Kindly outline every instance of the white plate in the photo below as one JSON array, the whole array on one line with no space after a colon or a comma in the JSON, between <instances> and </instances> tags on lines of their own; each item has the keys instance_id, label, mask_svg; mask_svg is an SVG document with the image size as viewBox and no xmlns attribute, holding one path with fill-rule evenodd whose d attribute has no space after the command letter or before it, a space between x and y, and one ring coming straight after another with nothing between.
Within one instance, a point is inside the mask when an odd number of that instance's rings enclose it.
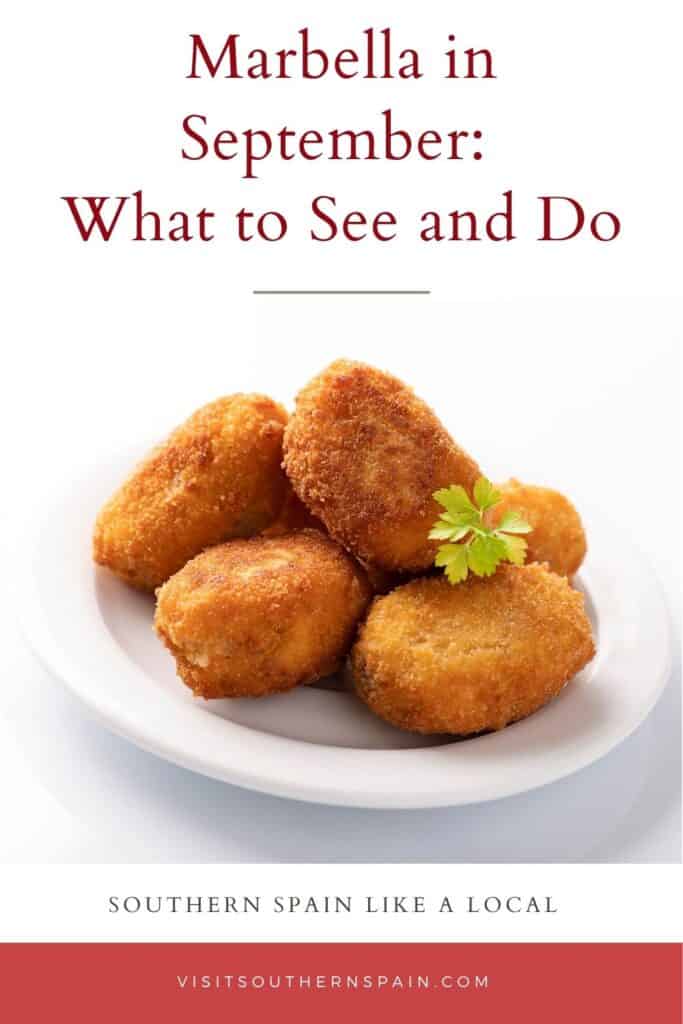
<instances>
[{"instance_id":1,"label":"white plate","mask_svg":"<svg viewBox=\"0 0 683 1024\"><path fill-rule=\"evenodd\" d=\"M436 807L484 801L518 793L559 779L597 760L630 734L651 710L668 679L671 647L667 610L650 569L629 545L591 523L591 552L579 580L595 630L598 652L594 661L539 713L500 732L458 742L444 737L426 739L396 730L373 716L354 696L326 684L260 700L197 701L175 675L175 664L152 631L153 599L133 591L90 561L90 536L95 513L131 464L127 459L121 465L97 470L44 507L23 548L19 610L27 637L41 660L107 727L146 750L185 767L229 783L286 797L332 804L380 808ZM33 552L26 572L26 552Z\"/></svg>"}]
</instances>

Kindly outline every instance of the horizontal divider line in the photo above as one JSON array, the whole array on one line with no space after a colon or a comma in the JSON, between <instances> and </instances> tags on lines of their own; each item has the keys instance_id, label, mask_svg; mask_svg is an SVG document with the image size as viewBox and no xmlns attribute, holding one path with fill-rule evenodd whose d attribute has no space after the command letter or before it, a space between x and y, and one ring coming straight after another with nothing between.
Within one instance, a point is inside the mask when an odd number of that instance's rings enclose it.
<instances>
[{"instance_id":1,"label":"horizontal divider line","mask_svg":"<svg viewBox=\"0 0 683 1024\"><path fill-rule=\"evenodd\" d=\"M427 295L431 294L431 290L423 289L253 289L253 295Z\"/></svg>"}]
</instances>

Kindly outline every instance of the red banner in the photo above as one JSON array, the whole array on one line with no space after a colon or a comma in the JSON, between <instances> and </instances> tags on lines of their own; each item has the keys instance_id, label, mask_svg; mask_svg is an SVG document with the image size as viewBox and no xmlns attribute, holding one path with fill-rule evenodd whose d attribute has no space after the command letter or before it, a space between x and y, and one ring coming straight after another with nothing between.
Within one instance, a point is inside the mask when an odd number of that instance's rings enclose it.
<instances>
[{"instance_id":1,"label":"red banner","mask_svg":"<svg viewBox=\"0 0 683 1024\"><path fill-rule=\"evenodd\" d=\"M420 1021L420 1015L435 1015L434 1020L483 1024L522 1021L526 1024L603 1024L607 1022L677 1024L681 1023L681 945L671 944L166 944L15 944L0 946L3 1019L24 1024L65 1019L72 1024L133 1024L137 1021L202 1022L293 1020L321 1024L375 1020L383 1013L395 1024Z\"/></svg>"}]
</instances>

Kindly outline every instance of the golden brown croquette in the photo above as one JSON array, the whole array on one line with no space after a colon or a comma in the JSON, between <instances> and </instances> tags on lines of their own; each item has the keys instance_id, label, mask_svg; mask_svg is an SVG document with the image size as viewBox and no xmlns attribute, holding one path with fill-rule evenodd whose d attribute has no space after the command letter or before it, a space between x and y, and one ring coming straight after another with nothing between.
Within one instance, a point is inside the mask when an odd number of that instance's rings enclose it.
<instances>
[{"instance_id":1,"label":"golden brown croquette","mask_svg":"<svg viewBox=\"0 0 683 1024\"><path fill-rule=\"evenodd\" d=\"M176 659L178 675L197 695L205 698L265 696L325 677L338 668L353 641L356 625L371 599L371 590L363 571L336 542L316 531L304 530L286 536L231 541L204 551L166 582L158 591L155 629Z\"/></svg>"},{"instance_id":2,"label":"golden brown croquette","mask_svg":"<svg viewBox=\"0 0 683 1024\"><path fill-rule=\"evenodd\" d=\"M359 696L377 715L400 728L421 733L471 734L500 728L530 714L557 695L567 682L595 655L591 627L583 606L583 596L569 586L567 580L536 563L520 567L502 564L491 578L472 577L454 586L444 577L420 578L394 590L387 596L375 600L350 656L349 669Z\"/></svg>"},{"instance_id":3,"label":"golden brown croquette","mask_svg":"<svg viewBox=\"0 0 683 1024\"><path fill-rule=\"evenodd\" d=\"M452 440L432 411L404 384L388 374L361 363L339 359L309 383L297 397L296 410L286 429L284 446L285 468L296 492L312 513L323 521L329 533L358 558L384 570L421 571L433 562L437 544L428 540L428 532L441 511L431 495L438 488L460 483L470 492L480 472L476 463Z\"/></svg>"},{"instance_id":4,"label":"golden brown croquette","mask_svg":"<svg viewBox=\"0 0 683 1024\"><path fill-rule=\"evenodd\" d=\"M280 513L275 521L260 534L265 537L276 537L302 529L315 529L327 536L327 531L323 523L309 512L303 502L299 499L288 481L286 496ZM396 573L390 573L369 564L360 562L372 589L375 594L384 594L402 582L407 582L411 577Z\"/></svg>"},{"instance_id":5,"label":"golden brown croquette","mask_svg":"<svg viewBox=\"0 0 683 1024\"><path fill-rule=\"evenodd\" d=\"M262 532L261 536L281 536L304 528L316 529L326 534L325 528L321 521L312 515L293 490L291 484L287 480L285 497L278 518Z\"/></svg>"},{"instance_id":6,"label":"golden brown croquette","mask_svg":"<svg viewBox=\"0 0 683 1024\"><path fill-rule=\"evenodd\" d=\"M281 467L283 430L288 416L283 408L269 398L259 395L238 394L219 399L201 408L148 455L101 510L94 529L93 559L138 588L153 590L206 547L232 537L249 537L259 532L277 517L285 495L286 479Z\"/></svg>"},{"instance_id":7,"label":"golden brown croquette","mask_svg":"<svg viewBox=\"0 0 683 1024\"><path fill-rule=\"evenodd\" d=\"M403 573L391 572L381 569L368 563L360 563L368 578L371 587L375 595L383 595L388 593L396 587L412 579L412 575Z\"/></svg>"},{"instance_id":8,"label":"golden brown croquette","mask_svg":"<svg viewBox=\"0 0 683 1024\"><path fill-rule=\"evenodd\" d=\"M533 529L527 536L527 562L546 562L552 571L571 578L580 568L587 550L585 533L578 513L569 500L562 494L549 488L524 484L514 478L497 486L502 495L502 500L490 513L492 523L498 523L503 513L509 509L517 510Z\"/></svg>"}]
</instances>

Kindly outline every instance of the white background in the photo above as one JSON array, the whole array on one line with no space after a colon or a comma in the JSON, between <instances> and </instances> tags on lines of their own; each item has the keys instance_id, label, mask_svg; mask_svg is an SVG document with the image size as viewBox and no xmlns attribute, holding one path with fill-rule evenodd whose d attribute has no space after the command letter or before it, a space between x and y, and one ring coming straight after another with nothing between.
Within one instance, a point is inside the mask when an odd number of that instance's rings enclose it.
<instances>
[{"instance_id":1,"label":"white background","mask_svg":"<svg viewBox=\"0 0 683 1024\"><path fill-rule=\"evenodd\" d=\"M423 941L619 941L635 934L643 941L675 941L680 934L681 899L675 883L680 868L671 865L652 870L642 866L576 866L559 871L554 865L483 866L419 865L270 865L109 865L100 869L92 865L43 867L39 873L19 866L6 869L2 880L3 914L0 923L0 939L30 940L185 941ZM181 895L227 897L261 897L259 913L182 913L110 912L110 896L117 897L119 906L137 906L135 898L150 897ZM411 907L410 898L423 897L425 912L365 912L365 898L372 895L374 906L382 906L384 897L406 897L404 906ZM533 896L542 911L549 896L552 912L484 912L486 897L519 897L509 906L528 907ZM351 897L351 913L303 912L309 896L322 906L325 895ZM301 900L298 910L274 913L276 895L289 909L291 896ZM438 912L444 897L448 897L454 912ZM468 896L478 912L468 912Z\"/></svg>"},{"instance_id":2,"label":"white background","mask_svg":"<svg viewBox=\"0 0 683 1024\"><path fill-rule=\"evenodd\" d=\"M35 663L17 635L12 612L12 573L22 568L11 540L28 504L50 500L51 486L85 466L161 435L199 404L233 390L260 389L290 403L297 388L330 359L342 354L367 359L409 380L495 480L512 474L567 491L589 520L591 506L627 525L656 567L677 623L680 610L677 532L663 532L660 522L678 522L680 388L674 294L680 274L674 153L670 144L674 31L667 31L667 4L649 4L647 16L617 3L576 3L567 17L549 16L546 5L464 4L449 12L435 2L396 13L396 4L297 5L133 4L125 0L111 14L82 3L40 4L13 15L31 43L31 69L19 46L3 56L7 85L22 92L6 116L4 228L8 248L5 359L0 416L3 437L2 538L13 570L4 577L1 622L5 681L0 698L0 770L7 821L1 856L19 862L194 861L674 861L680 858L680 711L675 683L638 733L598 765L544 790L486 806L447 811L380 813L313 808L248 794L165 765L97 729ZM270 164L257 182L241 182L230 164L181 162L181 117L196 110L220 127L368 127L389 104L406 128L482 128L485 158L478 163ZM188 31L216 38L240 30L250 45L287 46L304 23L329 47L355 44L363 27L392 25L401 44L418 46L427 58L421 82L187 82ZM60 194L126 194L139 187L164 209L208 205L227 212L249 203L291 213L291 235L279 245L239 245L227 236L209 245L79 241ZM414 213L426 207L492 209L506 187L518 198L517 242L426 246L413 240ZM397 209L405 228L394 244L315 245L306 239L306 204L323 191L351 207ZM623 220L623 236L610 246L581 240L545 246L535 242L535 196L548 192L573 194L592 209L614 208ZM498 80L446 83L434 73L449 30L467 45L494 49ZM256 298L250 292L263 287L431 287L433 296L418 298ZM658 528L649 526L654 490Z\"/></svg>"},{"instance_id":3,"label":"white background","mask_svg":"<svg viewBox=\"0 0 683 1024\"><path fill-rule=\"evenodd\" d=\"M35 452L27 464L24 450L15 471L20 476L39 459L44 467L39 480L24 476L27 491L48 504L65 472L77 476L116 452L135 450L141 437L154 439L198 404L224 390L260 388L290 404L296 387L337 353L367 357L405 377L441 412L448 427L494 480L514 473L523 479L559 487L574 498L585 519L590 544L590 519L613 522L645 551L666 590L674 622L679 622L677 535L643 527L652 515L647 486L658 489L666 517L677 523L678 363L673 335L674 310L666 301L517 301L444 305L429 299L405 300L399 311L392 305L365 305L366 329L353 339L345 322L336 318L320 338L315 315L292 347L248 347L212 356L213 341L197 339L185 375L167 366L163 387L145 403L121 402L120 415L87 415L83 407L92 397L73 388L66 403L56 402L49 431L41 424L21 441ZM5 859L88 861L526 861L674 861L679 859L680 722L676 679L650 718L621 748L587 770L535 793L476 807L417 812L369 812L306 806L236 790L163 763L101 730L43 671L20 642L12 616L11 577L6 588L4 659L12 678L22 682L2 690L3 776L19 827L5 836ZM265 338L275 328L289 298L257 312ZM471 358L489 382L470 386L460 368ZM342 305L350 316L371 299ZM321 316L329 308L321 298L314 304Z\"/></svg>"}]
</instances>

